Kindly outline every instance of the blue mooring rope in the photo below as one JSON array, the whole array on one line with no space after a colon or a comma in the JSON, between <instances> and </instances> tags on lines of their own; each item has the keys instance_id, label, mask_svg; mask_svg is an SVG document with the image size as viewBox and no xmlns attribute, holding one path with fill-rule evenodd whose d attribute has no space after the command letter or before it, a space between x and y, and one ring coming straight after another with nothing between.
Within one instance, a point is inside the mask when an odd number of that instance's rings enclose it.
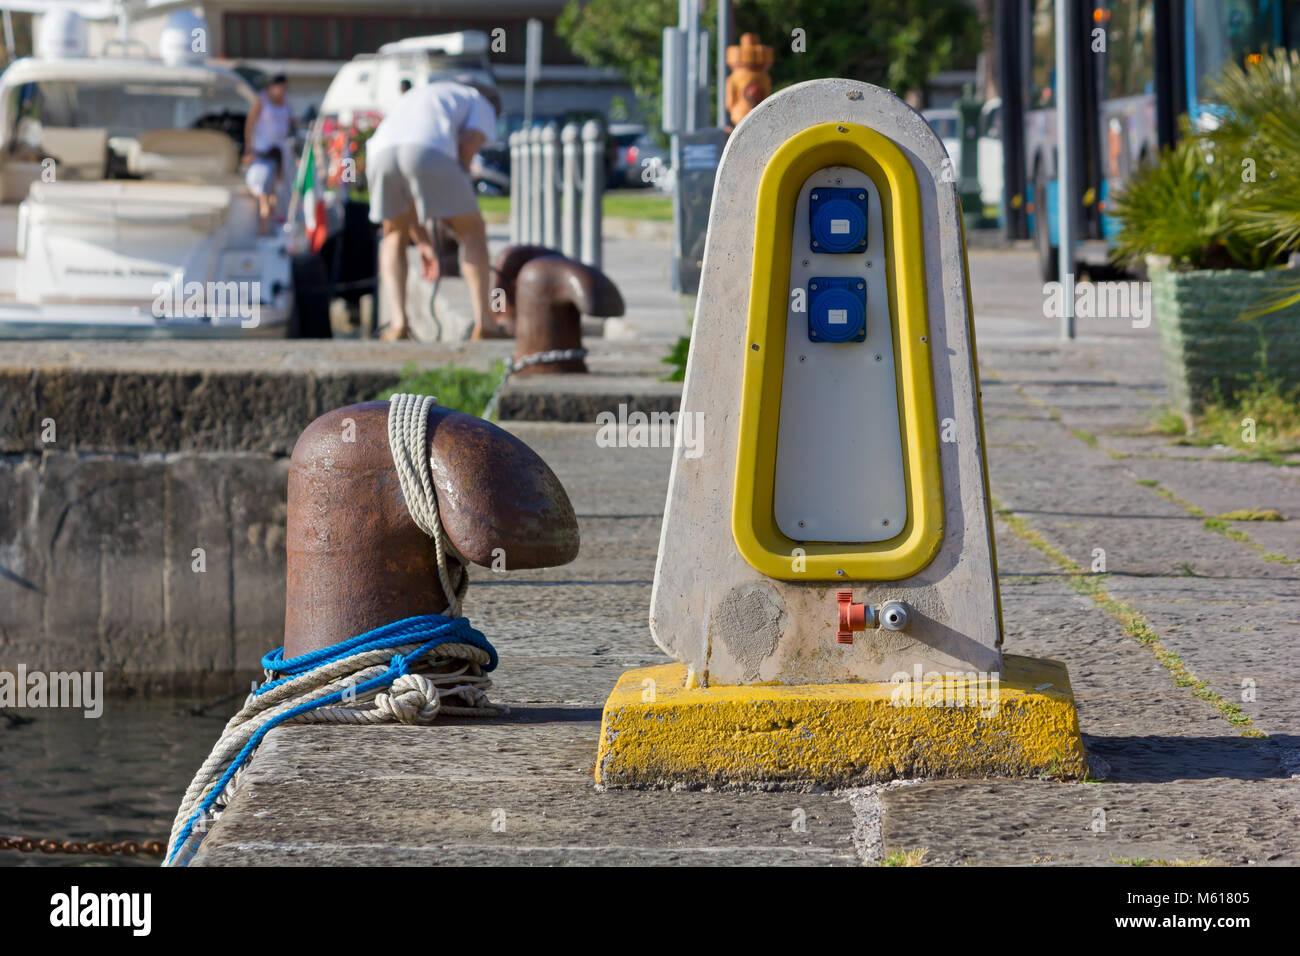
<instances>
[{"instance_id":1,"label":"blue mooring rope","mask_svg":"<svg viewBox=\"0 0 1300 956\"><path fill-rule=\"evenodd\" d=\"M410 617L374 629L345 641L287 660L283 659L283 647L277 648L262 657L262 666L269 673L279 673L283 676L264 682L252 694L259 696L284 683L318 668L361 653L424 642L409 654L393 656L388 671L358 685L297 706L263 724L235 757L220 779L186 822L165 865L170 864L188 842L196 821L210 809L268 732L276 726L306 712L340 702L349 694L358 696L390 685L409 670L411 663L442 644L453 643L473 645L488 654L490 660L484 669L489 672L498 666L498 654L484 635L470 624L468 618L429 614Z\"/></svg>"}]
</instances>

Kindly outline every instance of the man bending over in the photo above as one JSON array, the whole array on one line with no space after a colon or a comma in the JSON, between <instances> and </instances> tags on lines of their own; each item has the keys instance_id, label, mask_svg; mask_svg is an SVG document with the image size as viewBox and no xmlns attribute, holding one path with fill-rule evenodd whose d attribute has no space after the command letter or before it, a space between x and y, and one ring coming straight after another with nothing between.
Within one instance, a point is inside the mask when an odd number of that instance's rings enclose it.
<instances>
[{"instance_id":1,"label":"man bending over","mask_svg":"<svg viewBox=\"0 0 1300 956\"><path fill-rule=\"evenodd\" d=\"M483 320L488 309L489 273L486 231L468 169L471 158L495 132L496 110L486 95L475 87L446 80L415 87L401 96L366 145L366 165L370 196L370 220L382 224L379 265L381 287L392 305L392 321L382 338L389 340L410 336L405 299L408 240L416 244L424 278L437 278L438 261L432 235L433 219L440 219L451 229L460 244L462 272L471 293L474 315L473 339L483 337Z\"/></svg>"}]
</instances>

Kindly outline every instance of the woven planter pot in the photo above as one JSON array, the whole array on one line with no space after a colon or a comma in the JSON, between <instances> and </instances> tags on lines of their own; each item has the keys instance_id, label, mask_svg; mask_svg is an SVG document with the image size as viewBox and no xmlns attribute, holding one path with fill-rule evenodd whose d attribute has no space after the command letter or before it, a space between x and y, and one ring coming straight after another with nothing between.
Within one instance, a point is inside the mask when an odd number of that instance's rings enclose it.
<instances>
[{"instance_id":1,"label":"woven planter pot","mask_svg":"<svg viewBox=\"0 0 1300 956\"><path fill-rule=\"evenodd\" d=\"M1187 419L1197 416L1218 394L1228 400L1243 387L1253 382L1260 371L1290 387L1300 381L1300 303L1249 321L1240 321L1239 314L1300 284L1300 269L1175 271L1168 268L1168 259L1150 256L1147 261L1152 291L1152 304L1158 328L1165 376L1173 407Z\"/></svg>"}]
</instances>

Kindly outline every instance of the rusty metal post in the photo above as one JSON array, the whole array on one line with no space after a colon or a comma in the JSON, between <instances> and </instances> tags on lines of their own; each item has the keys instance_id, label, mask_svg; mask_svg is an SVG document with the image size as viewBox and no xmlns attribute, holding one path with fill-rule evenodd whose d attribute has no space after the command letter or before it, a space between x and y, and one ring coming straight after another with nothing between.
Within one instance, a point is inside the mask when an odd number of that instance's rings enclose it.
<instances>
[{"instance_id":1,"label":"rusty metal post","mask_svg":"<svg viewBox=\"0 0 1300 956\"><path fill-rule=\"evenodd\" d=\"M516 318L516 287L518 273L528 261L538 257L559 255L556 250L542 246L528 245L510 245L499 252L492 266L492 281L494 290L501 289L501 308L493 313L498 325L497 331L504 337L511 337L515 334Z\"/></svg>"},{"instance_id":2,"label":"rusty metal post","mask_svg":"<svg viewBox=\"0 0 1300 956\"><path fill-rule=\"evenodd\" d=\"M623 315L624 304L620 293L611 280L598 270L558 255L545 255L532 258L519 269L515 285L515 363L549 352L581 350L581 315L607 317ZM581 356L521 366L514 374L524 376L588 371Z\"/></svg>"},{"instance_id":3,"label":"rusty metal post","mask_svg":"<svg viewBox=\"0 0 1300 956\"><path fill-rule=\"evenodd\" d=\"M374 401L333 410L313 421L298 439L291 458L288 485L285 657L295 657L409 616L442 612L448 602L439 584L434 543L413 523L406 506L387 441L388 401ZM579 542L576 518L564 488L548 466L524 442L482 418L435 406L429 413L428 447L438 504L447 539L465 561L486 567L503 554L508 569L547 567L567 563L576 557Z\"/></svg>"}]
</instances>

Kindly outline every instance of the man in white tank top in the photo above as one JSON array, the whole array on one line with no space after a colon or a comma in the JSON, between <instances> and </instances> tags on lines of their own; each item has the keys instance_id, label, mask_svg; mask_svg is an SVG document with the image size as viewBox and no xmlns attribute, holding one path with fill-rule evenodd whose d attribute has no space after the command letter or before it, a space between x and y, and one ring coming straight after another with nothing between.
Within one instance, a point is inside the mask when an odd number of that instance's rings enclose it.
<instances>
[{"instance_id":1,"label":"man in white tank top","mask_svg":"<svg viewBox=\"0 0 1300 956\"><path fill-rule=\"evenodd\" d=\"M247 166L245 181L249 188L258 198L262 232L266 231L267 225L275 209L278 190L284 176L286 164L291 161L290 140L294 131L294 122L291 108L287 100L287 78L282 73L272 77L265 91L259 95L250 108L246 121L244 162Z\"/></svg>"}]
</instances>

